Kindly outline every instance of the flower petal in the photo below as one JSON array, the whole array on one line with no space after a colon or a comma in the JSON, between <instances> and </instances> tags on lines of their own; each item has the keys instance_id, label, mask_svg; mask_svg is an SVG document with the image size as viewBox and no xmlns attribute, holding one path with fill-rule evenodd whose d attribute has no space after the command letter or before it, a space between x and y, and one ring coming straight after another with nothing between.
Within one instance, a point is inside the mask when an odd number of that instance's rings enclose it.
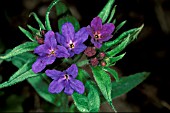
<instances>
[{"instance_id":1,"label":"flower petal","mask_svg":"<svg viewBox=\"0 0 170 113\"><path fill-rule=\"evenodd\" d=\"M93 43L96 48L100 48L102 45L102 44L94 40L94 38L91 38L91 42Z\"/></svg>"},{"instance_id":2,"label":"flower petal","mask_svg":"<svg viewBox=\"0 0 170 113\"><path fill-rule=\"evenodd\" d=\"M56 57L54 56L48 56L50 57L47 56L43 58L43 61L47 64L45 65L51 64L55 61Z\"/></svg>"},{"instance_id":3,"label":"flower petal","mask_svg":"<svg viewBox=\"0 0 170 113\"><path fill-rule=\"evenodd\" d=\"M62 35L65 36L66 40L66 42L70 42L70 40L73 40L75 33L74 27L71 23L67 22L66 23L62 25Z\"/></svg>"},{"instance_id":4,"label":"flower petal","mask_svg":"<svg viewBox=\"0 0 170 113\"><path fill-rule=\"evenodd\" d=\"M99 40L100 44L101 43L105 41L107 41L113 37L112 35L108 35L110 36L103 37L100 39Z\"/></svg>"},{"instance_id":5,"label":"flower petal","mask_svg":"<svg viewBox=\"0 0 170 113\"><path fill-rule=\"evenodd\" d=\"M74 79L71 79L73 80L70 80L70 86L76 91L80 94L83 94L85 90L85 88L82 82L78 80Z\"/></svg>"},{"instance_id":6,"label":"flower petal","mask_svg":"<svg viewBox=\"0 0 170 113\"><path fill-rule=\"evenodd\" d=\"M59 93L63 90L65 86L64 87L65 82L64 79L61 78L57 80L53 80L50 84L48 90L50 93Z\"/></svg>"},{"instance_id":7,"label":"flower petal","mask_svg":"<svg viewBox=\"0 0 170 113\"><path fill-rule=\"evenodd\" d=\"M66 71L68 75L72 75L73 78L77 78L76 77L78 73L78 69L76 65L77 64L72 64Z\"/></svg>"},{"instance_id":8,"label":"flower petal","mask_svg":"<svg viewBox=\"0 0 170 113\"><path fill-rule=\"evenodd\" d=\"M54 69L52 70L46 70L45 72L47 76L52 78L53 79L58 80L60 78L58 77L64 76L64 72L62 72Z\"/></svg>"},{"instance_id":9,"label":"flower petal","mask_svg":"<svg viewBox=\"0 0 170 113\"><path fill-rule=\"evenodd\" d=\"M42 71L46 66L46 64L43 60L43 58L39 57L34 63L32 66L32 69L34 73L37 73Z\"/></svg>"},{"instance_id":10,"label":"flower petal","mask_svg":"<svg viewBox=\"0 0 170 113\"><path fill-rule=\"evenodd\" d=\"M86 29L87 33L93 38L94 38L94 33L93 29L89 26L87 26Z\"/></svg>"},{"instance_id":11,"label":"flower petal","mask_svg":"<svg viewBox=\"0 0 170 113\"><path fill-rule=\"evenodd\" d=\"M69 51L63 46L57 45L56 56L58 58L64 58L62 57L67 58L71 55L67 52Z\"/></svg>"},{"instance_id":12,"label":"flower petal","mask_svg":"<svg viewBox=\"0 0 170 113\"><path fill-rule=\"evenodd\" d=\"M70 42L67 42L66 38L62 35L57 32L56 33L56 38L58 43L65 47L68 47L68 43Z\"/></svg>"},{"instance_id":13,"label":"flower petal","mask_svg":"<svg viewBox=\"0 0 170 113\"><path fill-rule=\"evenodd\" d=\"M67 85L65 87L64 93L66 93L68 95L72 95L72 94L74 91L70 86L68 82Z\"/></svg>"},{"instance_id":14,"label":"flower petal","mask_svg":"<svg viewBox=\"0 0 170 113\"><path fill-rule=\"evenodd\" d=\"M100 17L96 17L92 19L94 20L91 21L91 27L96 31L103 29L102 28L102 19Z\"/></svg>"},{"instance_id":15,"label":"flower petal","mask_svg":"<svg viewBox=\"0 0 170 113\"><path fill-rule=\"evenodd\" d=\"M47 47L56 48L57 44L57 43L54 32L52 31L48 31L45 35L45 39L44 43L47 45L49 46Z\"/></svg>"},{"instance_id":16,"label":"flower petal","mask_svg":"<svg viewBox=\"0 0 170 113\"><path fill-rule=\"evenodd\" d=\"M86 29L86 27L81 28L75 35L75 39L74 37L73 42L79 43L83 43L84 42L88 39L88 35L89 35Z\"/></svg>"},{"instance_id":17,"label":"flower petal","mask_svg":"<svg viewBox=\"0 0 170 113\"><path fill-rule=\"evenodd\" d=\"M88 47L83 44L79 44L81 45L75 45L75 48L73 50L75 54L79 54L84 51L84 50Z\"/></svg>"},{"instance_id":18,"label":"flower petal","mask_svg":"<svg viewBox=\"0 0 170 113\"><path fill-rule=\"evenodd\" d=\"M41 44L43 45L40 45L34 49L34 53L38 54L40 56L44 56L48 54L48 48L45 44Z\"/></svg>"},{"instance_id":19,"label":"flower petal","mask_svg":"<svg viewBox=\"0 0 170 113\"><path fill-rule=\"evenodd\" d=\"M108 34L109 35L113 33L111 32L113 32L115 28L114 24L110 23L107 23L102 26L102 30L100 31L102 35Z\"/></svg>"}]
</instances>

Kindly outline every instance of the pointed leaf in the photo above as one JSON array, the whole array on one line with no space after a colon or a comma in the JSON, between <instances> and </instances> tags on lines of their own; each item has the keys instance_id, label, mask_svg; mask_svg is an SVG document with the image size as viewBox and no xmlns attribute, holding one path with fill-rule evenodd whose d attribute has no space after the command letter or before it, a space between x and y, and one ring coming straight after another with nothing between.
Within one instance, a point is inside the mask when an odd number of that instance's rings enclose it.
<instances>
[{"instance_id":1,"label":"pointed leaf","mask_svg":"<svg viewBox=\"0 0 170 113\"><path fill-rule=\"evenodd\" d=\"M109 57L103 60L107 61L106 62L106 66L111 66L112 65L123 58L125 55L125 53L124 53L120 55L115 57Z\"/></svg>"},{"instance_id":2,"label":"pointed leaf","mask_svg":"<svg viewBox=\"0 0 170 113\"><path fill-rule=\"evenodd\" d=\"M32 41L36 41L31 33L23 28L19 26L19 29Z\"/></svg>"},{"instance_id":3,"label":"pointed leaf","mask_svg":"<svg viewBox=\"0 0 170 113\"><path fill-rule=\"evenodd\" d=\"M33 13L30 13L29 17L33 15L38 24L41 29L41 30L45 30L45 28L43 24L36 14L37 13L31 12Z\"/></svg>"},{"instance_id":4,"label":"pointed leaf","mask_svg":"<svg viewBox=\"0 0 170 113\"><path fill-rule=\"evenodd\" d=\"M50 11L54 5L55 6L58 2L60 0L53 0L49 6L48 6L45 17L45 25L47 30L52 30L50 23L49 17Z\"/></svg>"},{"instance_id":5,"label":"pointed leaf","mask_svg":"<svg viewBox=\"0 0 170 113\"><path fill-rule=\"evenodd\" d=\"M31 77L37 76L39 74L35 74L32 70L31 68L30 70L29 70L22 74L16 77L14 77L14 79L7 81L1 84L0 83L0 88L8 87L12 85L16 84L25 80Z\"/></svg>"},{"instance_id":6,"label":"pointed leaf","mask_svg":"<svg viewBox=\"0 0 170 113\"><path fill-rule=\"evenodd\" d=\"M115 5L112 11L108 21L106 22L109 23L110 23L114 16L116 9L117 5Z\"/></svg>"},{"instance_id":7,"label":"pointed leaf","mask_svg":"<svg viewBox=\"0 0 170 113\"><path fill-rule=\"evenodd\" d=\"M115 1L116 0L109 0L102 10L98 15L101 19L102 17L102 22L105 23L109 15L112 8L112 6Z\"/></svg>"},{"instance_id":8,"label":"pointed leaf","mask_svg":"<svg viewBox=\"0 0 170 113\"><path fill-rule=\"evenodd\" d=\"M102 67L97 66L95 67L91 67L95 81L96 81L99 88L104 97L109 103L111 105L112 105L111 92L112 89L111 84L111 79L109 75L102 69Z\"/></svg>"},{"instance_id":9,"label":"pointed leaf","mask_svg":"<svg viewBox=\"0 0 170 113\"><path fill-rule=\"evenodd\" d=\"M142 82L148 77L150 73L148 72L141 72L139 73L134 74L132 75L128 75L130 76L120 78L119 82L113 82L112 85L112 99L117 98L115 97L121 96L121 95L126 93L133 89L134 88Z\"/></svg>"},{"instance_id":10,"label":"pointed leaf","mask_svg":"<svg viewBox=\"0 0 170 113\"><path fill-rule=\"evenodd\" d=\"M7 59L14 56L21 54L28 51L33 51L38 45L38 43L36 42L26 42L22 44L14 48L14 49L4 56L0 56L0 59Z\"/></svg>"},{"instance_id":11,"label":"pointed leaf","mask_svg":"<svg viewBox=\"0 0 170 113\"><path fill-rule=\"evenodd\" d=\"M78 21L75 17L68 15L64 17L63 17L58 20L58 25L59 31L61 34L61 29L63 24L67 22L71 22L73 24L75 31L78 31L80 28L79 22Z\"/></svg>"},{"instance_id":12,"label":"pointed leaf","mask_svg":"<svg viewBox=\"0 0 170 113\"><path fill-rule=\"evenodd\" d=\"M112 76L113 74L114 79L115 77L116 82L119 82L119 77L117 72L113 69L108 67L104 67L103 69L107 72L109 72Z\"/></svg>"},{"instance_id":13,"label":"pointed leaf","mask_svg":"<svg viewBox=\"0 0 170 113\"><path fill-rule=\"evenodd\" d=\"M127 21L126 20L122 22L115 28L115 33L119 30L125 25Z\"/></svg>"},{"instance_id":14,"label":"pointed leaf","mask_svg":"<svg viewBox=\"0 0 170 113\"><path fill-rule=\"evenodd\" d=\"M100 100L99 93L96 86L91 82L87 81L86 83L86 87L88 90L88 98L87 96L88 100L88 104L89 110L91 112L98 112L100 107Z\"/></svg>"},{"instance_id":15,"label":"pointed leaf","mask_svg":"<svg viewBox=\"0 0 170 113\"><path fill-rule=\"evenodd\" d=\"M19 70L15 72L9 79L9 81L10 81L19 76L27 71L31 69L33 62L35 62L36 58L34 57L35 58L28 59L26 63L21 67L18 69Z\"/></svg>"},{"instance_id":16,"label":"pointed leaf","mask_svg":"<svg viewBox=\"0 0 170 113\"><path fill-rule=\"evenodd\" d=\"M74 104L75 104L79 111L84 112L89 112L88 105L88 100L86 96L79 94L75 92L74 92L72 96L73 100L74 100Z\"/></svg>"},{"instance_id":17,"label":"pointed leaf","mask_svg":"<svg viewBox=\"0 0 170 113\"><path fill-rule=\"evenodd\" d=\"M89 60L87 59L88 60L83 60L76 63L77 66L80 67L84 66L89 64Z\"/></svg>"},{"instance_id":18,"label":"pointed leaf","mask_svg":"<svg viewBox=\"0 0 170 113\"><path fill-rule=\"evenodd\" d=\"M119 53L124 49L126 49L124 48L128 45L129 39L130 36L128 36L123 42L113 49L112 50L107 52L106 55L106 56L110 57L114 56Z\"/></svg>"},{"instance_id":19,"label":"pointed leaf","mask_svg":"<svg viewBox=\"0 0 170 113\"><path fill-rule=\"evenodd\" d=\"M34 37L34 35L36 35L40 36L40 31L37 29L29 25L26 26L32 31Z\"/></svg>"}]
</instances>

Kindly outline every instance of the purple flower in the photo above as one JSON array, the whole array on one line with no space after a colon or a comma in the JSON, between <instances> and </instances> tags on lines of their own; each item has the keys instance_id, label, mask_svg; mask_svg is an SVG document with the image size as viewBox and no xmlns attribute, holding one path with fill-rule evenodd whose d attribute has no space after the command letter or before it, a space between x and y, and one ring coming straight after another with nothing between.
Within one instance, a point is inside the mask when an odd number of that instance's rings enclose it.
<instances>
[{"instance_id":1,"label":"purple flower","mask_svg":"<svg viewBox=\"0 0 170 113\"><path fill-rule=\"evenodd\" d=\"M70 55L70 57L74 56L74 54L79 54L85 50L87 46L86 46L82 43L85 42L87 40L88 36L88 34L85 27L81 28L78 32L75 33L75 31L73 25L70 23L68 22L62 25L62 35L58 33L56 33L57 35L57 41L63 46L67 48Z\"/></svg>"},{"instance_id":2,"label":"purple flower","mask_svg":"<svg viewBox=\"0 0 170 113\"><path fill-rule=\"evenodd\" d=\"M43 70L46 66L46 65L51 64L55 61L56 57L58 58L67 57L65 58L69 57L69 54L66 48L62 46L58 45L57 46L57 41L56 41L54 32L52 31L48 31L45 35L45 37L44 44L40 45L36 48L34 49L34 53L38 54L39 56L35 63L32 66L32 68L33 72L37 73Z\"/></svg>"},{"instance_id":3,"label":"purple flower","mask_svg":"<svg viewBox=\"0 0 170 113\"><path fill-rule=\"evenodd\" d=\"M50 83L49 88L50 89L48 89L50 93L60 93L64 88L64 93L69 94L67 95L71 95L74 91L74 90L80 94L83 94L85 89L83 83L81 81L74 79L76 78L78 73L78 69L76 65L74 64L72 64L68 69L62 72L61 71L53 70L47 70L45 71L46 75L52 78L54 80Z\"/></svg>"},{"instance_id":4,"label":"purple flower","mask_svg":"<svg viewBox=\"0 0 170 113\"><path fill-rule=\"evenodd\" d=\"M114 24L110 23L105 23L107 24L102 25L102 19L99 17L95 17L91 22L91 27L90 24L87 28L87 31L91 37L91 41L94 45L96 48L100 48L102 46L102 42L107 41L111 38L112 38L112 35L111 35L115 28Z\"/></svg>"}]
</instances>

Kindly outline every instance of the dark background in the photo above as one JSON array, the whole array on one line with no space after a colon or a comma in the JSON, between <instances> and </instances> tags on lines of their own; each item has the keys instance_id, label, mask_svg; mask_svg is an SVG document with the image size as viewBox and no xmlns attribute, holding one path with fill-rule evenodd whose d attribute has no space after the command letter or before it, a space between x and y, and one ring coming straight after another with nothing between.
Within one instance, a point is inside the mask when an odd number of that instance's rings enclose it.
<instances>
[{"instance_id":1,"label":"dark background","mask_svg":"<svg viewBox=\"0 0 170 113\"><path fill-rule=\"evenodd\" d=\"M142 83L128 93L118 98L113 101L118 111L129 112L170 112L170 96L169 88L170 84L169 79L170 79L169 68L170 61L169 63L170 29L170 0L116 0L115 4L117 7L115 17L113 17L117 19L116 26L123 20L127 20L127 22L123 28L116 34L119 35L122 31L137 27L144 23L144 27L137 39L133 42L125 49L126 53L125 57L117 63L115 67L118 71L120 76L127 76L139 72L146 71L151 72L151 75ZM0 52L4 53L6 49L10 49L28 40L24 34L18 29L18 26L21 26L25 28L28 23L36 27L37 24L33 17L29 18L28 16L31 11L36 12L42 21L44 22L44 17L47 6L51 3L51 0L5 0L0 5ZM44 100L38 96L32 87L25 81L15 85L1 90L5 93L0 94L0 110L11 111L15 111L17 108L19 112L23 110L28 111L45 111L45 108L43 108ZM107 2L107 0L63 0L69 7L73 15L79 20L81 27L87 26L90 22L102 9ZM18 69L9 62L3 62L0 66L0 83L5 81ZM57 28L57 18L54 11L52 11L50 17L53 29ZM101 111L111 111L107 104L103 104L101 107ZM24 101L20 101L19 96L24 97Z\"/></svg>"}]
</instances>

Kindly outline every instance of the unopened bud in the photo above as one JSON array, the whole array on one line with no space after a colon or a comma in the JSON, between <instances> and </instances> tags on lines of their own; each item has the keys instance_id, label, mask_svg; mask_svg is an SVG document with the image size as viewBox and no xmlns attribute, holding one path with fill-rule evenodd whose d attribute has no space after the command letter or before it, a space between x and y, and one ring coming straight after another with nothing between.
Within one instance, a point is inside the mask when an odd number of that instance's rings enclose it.
<instances>
[{"instance_id":1,"label":"unopened bud","mask_svg":"<svg viewBox=\"0 0 170 113\"><path fill-rule=\"evenodd\" d=\"M100 52L99 55L99 59L101 60L107 55L103 52Z\"/></svg>"},{"instance_id":2,"label":"unopened bud","mask_svg":"<svg viewBox=\"0 0 170 113\"><path fill-rule=\"evenodd\" d=\"M106 66L106 62L104 61L102 61L100 62L101 66Z\"/></svg>"},{"instance_id":3,"label":"unopened bud","mask_svg":"<svg viewBox=\"0 0 170 113\"><path fill-rule=\"evenodd\" d=\"M92 58L91 57L90 62L92 66L97 66L99 62L97 58L95 57L96 58Z\"/></svg>"},{"instance_id":4,"label":"unopened bud","mask_svg":"<svg viewBox=\"0 0 170 113\"><path fill-rule=\"evenodd\" d=\"M85 51L84 50L84 54L88 56L89 57L91 57L95 55L96 54L96 50L95 47L87 47Z\"/></svg>"}]
</instances>

